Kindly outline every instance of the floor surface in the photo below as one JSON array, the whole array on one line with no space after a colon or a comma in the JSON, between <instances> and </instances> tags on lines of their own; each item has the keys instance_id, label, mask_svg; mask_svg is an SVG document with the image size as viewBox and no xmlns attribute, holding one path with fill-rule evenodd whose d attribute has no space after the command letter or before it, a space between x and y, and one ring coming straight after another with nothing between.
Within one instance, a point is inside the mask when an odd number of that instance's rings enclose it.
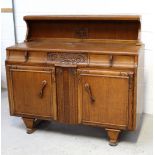
<instances>
[{"instance_id":1,"label":"floor surface","mask_svg":"<svg viewBox=\"0 0 155 155\"><path fill-rule=\"evenodd\" d=\"M152 144L152 131L153 133L152 121L153 119L151 115L144 115L142 124L140 130L132 132L125 132L120 135L120 141L118 145L114 147L109 146L107 137L106 133L104 129L80 125L74 126L65 125L53 122L45 122L40 125L39 129L32 134L26 134L26 130L21 118L17 117L9 116L8 100L7 95L7 91L3 89L1 103L2 107L2 155L115 155L153 155L152 149L153 145Z\"/></svg>"}]
</instances>

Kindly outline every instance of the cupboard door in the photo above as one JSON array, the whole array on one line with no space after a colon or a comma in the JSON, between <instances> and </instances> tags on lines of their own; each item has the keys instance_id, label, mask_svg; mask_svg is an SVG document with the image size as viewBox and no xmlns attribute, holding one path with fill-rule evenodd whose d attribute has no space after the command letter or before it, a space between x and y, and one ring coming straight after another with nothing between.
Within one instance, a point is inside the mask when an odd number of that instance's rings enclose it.
<instances>
[{"instance_id":1,"label":"cupboard door","mask_svg":"<svg viewBox=\"0 0 155 155\"><path fill-rule=\"evenodd\" d=\"M10 94L11 92L10 96L12 96L11 101L11 110L13 114L18 115L25 115L43 117L52 117L53 115L54 110L53 109L52 94L54 90L52 90L53 88L53 81L52 83L53 72L54 68L45 70L47 69L46 68L42 69L41 68L21 67L14 68L10 67L9 70L9 74L8 83L11 89Z\"/></svg>"},{"instance_id":2,"label":"cupboard door","mask_svg":"<svg viewBox=\"0 0 155 155\"><path fill-rule=\"evenodd\" d=\"M80 80L78 89L79 99L79 103L81 111L81 119L83 123L92 124L98 124L110 126L119 126L123 128L127 127L128 123L129 104L129 100L131 85L131 75L133 76L132 72L131 74L113 71L89 70L79 70L79 78Z\"/></svg>"}]
</instances>

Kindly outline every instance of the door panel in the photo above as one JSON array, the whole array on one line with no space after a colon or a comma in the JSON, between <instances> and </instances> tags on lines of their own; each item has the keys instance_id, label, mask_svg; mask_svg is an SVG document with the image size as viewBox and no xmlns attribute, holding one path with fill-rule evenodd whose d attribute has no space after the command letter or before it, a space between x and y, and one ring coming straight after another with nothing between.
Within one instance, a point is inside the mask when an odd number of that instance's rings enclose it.
<instances>
[{"instance_id":1,"label":"door panel","mask_svg":"<svg viewBox=\"0 0 155 155\"><path fill-rule=\"evenodd\" d=\"M52 79L53 69L47 70L37 69L37 70L29 68L21 68L19 69L10 69L10 73L12 86L13 99L13 103L14 113L17 114L23 114L28 115L45 117L49 117L53 116L53 112L52 103L53 105L52 98Z\"/></svg>"},{"instance_id":2,"label":"door panel","mask_svg":"<svg viewBox=\"0 0 155 155\"><path fill-rule=\"evenodd\" d=\"M107 72L95 70L93 71L86 70L88 71L80 71L80 78L79 95L79 99L82 103L81 107L82 111L82 122L101 124L118 125L123 126L127 126L128 122L128 118L129 88L129 77L127 73L122 75L118 72Z\"/></svg>"}]
</instances>

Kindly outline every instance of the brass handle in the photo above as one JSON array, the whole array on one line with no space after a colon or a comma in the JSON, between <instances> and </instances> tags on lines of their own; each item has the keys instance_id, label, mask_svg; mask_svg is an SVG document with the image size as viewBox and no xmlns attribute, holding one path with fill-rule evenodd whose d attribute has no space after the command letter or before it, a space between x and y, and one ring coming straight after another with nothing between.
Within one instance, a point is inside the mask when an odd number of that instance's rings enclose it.
<instances>
[{"instance_id":1,"label":"brass handle","mask_svg":"<svg viewBox=\"0 0 155 155\"><path fill-rule=\"evenodd\" d=\"M44 97L43 96L44 89L47 84L47 81L45 80L43 80L41 84L41 86L39 94L40 98Z\"/></svg>"},{"instance_id":2,"label":"brass handle","mask_svg":"<svg viewBox=\"0 0 155 155\"><path fill-rule=\"evenodd\" d=\"M112 67L113 63L113 55L110 55L109 64L110 67Z\"/></svg>"},{"instance_id":3,"label":"brass handle","mask_svg":"<svg viewBox=\"0 0 155 155\"><path fill-rule=\"evenodd\" d=\"M91 88L89 84L87 83L85 83L84 87L85 85L85 89L89 95L91 103L94 103L95 101L95 99L93 95L92 94Z\"/></svg>"},{"instance_id":4,"label":"brass handle","mask_svg":"<svg viewBox=\"0 0 155 155\"><path fill-rule=\"evenodd\" d=\"M29 52L27 50L24 54L25 60L25 62L27 62L29 58Z\"/></svg>"}]
</instances>

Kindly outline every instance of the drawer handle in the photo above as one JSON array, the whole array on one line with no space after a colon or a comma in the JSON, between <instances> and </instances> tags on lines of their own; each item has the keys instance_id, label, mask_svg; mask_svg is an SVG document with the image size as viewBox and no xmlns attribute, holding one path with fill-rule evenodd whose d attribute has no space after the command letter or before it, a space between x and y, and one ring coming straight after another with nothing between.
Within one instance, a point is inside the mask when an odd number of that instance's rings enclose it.
<instances>
[{"instance_id":1,"label":"drawer handle","mask_svg":"<svg viewBox=\"0 0 155 155\"><path fill-rule=\"evenodd\" d=\"M110 67L112 67L113 63L113 55L110 55L109 64Z\"/></svg>"},{"instance_id":2,"label":"drawer handle","mask_svg":"<svg viewBox=\"0 0 155 155\"><path fill-rule=\"evenodd\" d=\"M85 89L89 95L91 103L94 103L95 102L95 98L93 97L90 85L87 83L85 83L84 87L85 85Z\"/></svg>"},{"instance_id":3,"label":"drawer handle","mask_svg":"<svg viewBox=\"0 0 155 155\"><path fill-rule=\"evenodd\" d=\"M39 94L40 98L44 97L43 96L44 89L47 84L47 81L45 80L43 80L41 84L41 86Z\"/></svg>"},{"instance_id":4,"label":"drawer handle","mask_svg":"<svg viewBox=\"0 0 155 155\"><path fill-rule=\"evenodd\" d=\"M27 62L29 58L29 52L27 50L24 54L25 60L25 62Z\"/></svg>"}]
</instances>

